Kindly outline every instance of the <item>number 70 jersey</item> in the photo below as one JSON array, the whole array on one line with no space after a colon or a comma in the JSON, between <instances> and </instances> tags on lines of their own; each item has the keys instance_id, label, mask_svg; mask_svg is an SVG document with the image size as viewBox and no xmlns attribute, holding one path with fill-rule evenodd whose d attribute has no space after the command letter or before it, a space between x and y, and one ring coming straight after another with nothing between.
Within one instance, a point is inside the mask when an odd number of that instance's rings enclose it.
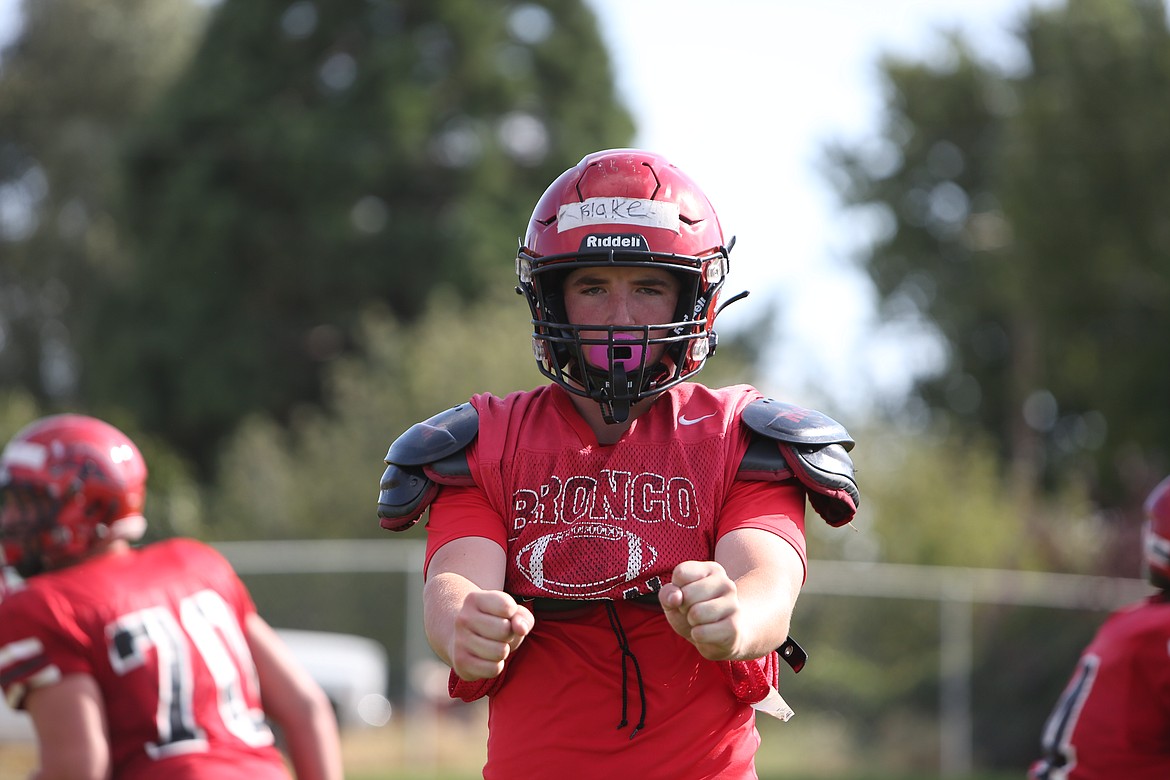
<instances>
[{"instance_id":1,"label":"number 70 jersey","mask_svg":"<svg viewBox=\"0 0 1170 780\"><path fill-rule=\"evenodd\" d=\"M174 539L118 554L100 556L77 565L31 578L25 587L0 602L0 684L10 705L21 709L29 692L73 674L87 674L99 684L109 724L111 759L116 780L168 777L263 780L288 777L262 710L256 670L245 638L244 621L255 608L250 596L226 560L211 547L192 540Z\"/></svg>"}]
</instances>

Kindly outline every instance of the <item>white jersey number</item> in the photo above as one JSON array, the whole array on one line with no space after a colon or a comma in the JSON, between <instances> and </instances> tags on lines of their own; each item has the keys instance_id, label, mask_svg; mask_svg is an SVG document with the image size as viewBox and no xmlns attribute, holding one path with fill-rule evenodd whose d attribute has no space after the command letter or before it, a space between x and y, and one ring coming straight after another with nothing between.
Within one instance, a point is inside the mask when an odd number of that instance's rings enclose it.
<instances>
[{"instance_id":1,"label":"white jersey number","mask_svg":"<svg viewBox=\"0 0 1170 780\"><path fill-rule=\"evenodd\" d=\"M109 658L116 673L124 675L145 665L153 647L158 667L158 705L155 716L158 740L146 746L148 754L155 759L183 753L202 752L207 749L206 733L196 721L194 709L194 655L198 656L210 672L216 686L218 713L228 731L250 746L258 747L273 744L274 739L261 710L248 707L244 688L258 689L256 670L244 636L228 605L217 592L204 590L182 599L177 616L166 607L151 607L123 615L106 628Z\"/></svg>"}]
</instances>

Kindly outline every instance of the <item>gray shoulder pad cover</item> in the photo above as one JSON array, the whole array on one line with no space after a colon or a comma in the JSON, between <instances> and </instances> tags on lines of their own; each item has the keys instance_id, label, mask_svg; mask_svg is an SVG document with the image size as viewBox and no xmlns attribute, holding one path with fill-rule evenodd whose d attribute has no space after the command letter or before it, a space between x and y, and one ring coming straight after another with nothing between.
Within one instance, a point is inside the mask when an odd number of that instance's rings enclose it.
<instances>
[{"instance_id":1,"label":"gray shoulder pad cover","mask_svg":"<svg viewBox=\"0 0 1170 780\"><path fill-rule=\"evenodd\" d=\"M782 479L795 476L808 491L810 504L827 523L835 527L849 523L855 516L860 499L852 461L848 454L856 444L843 426L823 413L770 399L760 399L749 404L742 413L742 421L758 436L750 445L738 471L743 479Z\"/></svg>"},{"instance_id":2,"label":"gray shoulder pad cover","mask_svg":"<svg viewBox=\"0 0 1170 780\"><path fill-rule=\"evenodd\" d=\"M436 496L440 485L469 485L473 483L464 450L478 435L479 418L477 410L468 402L444 411L412 426L392 443L384 459L387 467L381 479L378 508L381 527L394 531L403 531L413 526Z\"/></svg>"}]
</instances>

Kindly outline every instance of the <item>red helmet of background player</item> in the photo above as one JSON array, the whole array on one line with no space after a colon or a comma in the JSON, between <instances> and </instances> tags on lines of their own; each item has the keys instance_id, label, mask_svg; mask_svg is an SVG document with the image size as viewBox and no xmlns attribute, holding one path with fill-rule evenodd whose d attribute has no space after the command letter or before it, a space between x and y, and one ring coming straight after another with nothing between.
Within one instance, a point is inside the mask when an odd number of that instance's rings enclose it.
<instances>
[{"instance_id":1,"label":"red helmet of background player","mask_svg":"<svg viewBox=\"0 0 1170 780\"><path fill-rule=\"evenodd\" d=\"M1143 551L1147 578L1157 587L1165 589L1170 587L1170 477L1167 477L1154 488L1145 501L1144 508L1146 521L1143 532Z\"/></svg>"},{"instance_id":2,"label":"red helmet of background player","mask_svg":"<svg viewBox=\"0 0 1170 780\"><path fill-rule=\"evenodd\" d=\"M147 468L137 447L122 431L98 419L82 415L64 414L41 418L21 430L0 453L0 546L4 562L26 577L79 560L105 539L118 538L134 541L143 535L147 523L142 514L146 490Z\"/></svg>"},{"instance_id":3,"label":"red helmet of background player","mask_svg":"<svg viewBox=\"0 0 1170 780\"><path fill-rule=\"evenodd\" d=\"M631 403L655 395L700 371L716 344L714 325L720 290L728 273L730 244L725 242L718 216L705 194L685 173L659 155L633 148L595 152L554 180L536 205L517 259L518 289L528 300L532 314L534 352L540 372L570 392L599 401L608 422L623 422ZM639 327L567 322L561 284L568 272L576 268L600 265L666 268L682 281L677 311L672 322ZM651 366L641 360L652 344L665 344L664 359ZM605 334L600 338L583 338L582 331ZM603 360L586 360L586 354L606 356Z\"/></svg>"}]
</instances>

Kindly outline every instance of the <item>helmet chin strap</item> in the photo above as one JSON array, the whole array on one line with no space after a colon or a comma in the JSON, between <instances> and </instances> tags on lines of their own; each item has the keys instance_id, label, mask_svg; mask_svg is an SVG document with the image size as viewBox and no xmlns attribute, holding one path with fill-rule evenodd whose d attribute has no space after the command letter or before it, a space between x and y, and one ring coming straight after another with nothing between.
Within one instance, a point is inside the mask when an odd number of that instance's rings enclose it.
<instances>
[{"instance_id":1,"label":"helmet chin strap","mask_svg":"<svg viewBox=\"0 0 1170 780\"><path fill-rule=\"evenodd\" d=\"M611 378L607 380L600 392L599 402L603 418L606 423L611 425L624 423L628 420L631 406L627 392L623 398L616 398L614 391L615 386L629 390L630 385L624 365L621 361L614 361L610 374Z\"/></svg>"},{"instance_id":2,"label":"helmet chin strap","mask_svg":"<svg viewBox=\"0 0 1170 780\"><path fill-rule=\"evenodd\" d=\"M603 418L607 424L621 424L629 419L632 384L629 378L630 372L639 372L646 356L643 342L630 334L618 332L613 334L609 344L597 344L586 347L587 362L594 366L609 366L604 383L597 394Z\"/></svg>"}]
</instances>

